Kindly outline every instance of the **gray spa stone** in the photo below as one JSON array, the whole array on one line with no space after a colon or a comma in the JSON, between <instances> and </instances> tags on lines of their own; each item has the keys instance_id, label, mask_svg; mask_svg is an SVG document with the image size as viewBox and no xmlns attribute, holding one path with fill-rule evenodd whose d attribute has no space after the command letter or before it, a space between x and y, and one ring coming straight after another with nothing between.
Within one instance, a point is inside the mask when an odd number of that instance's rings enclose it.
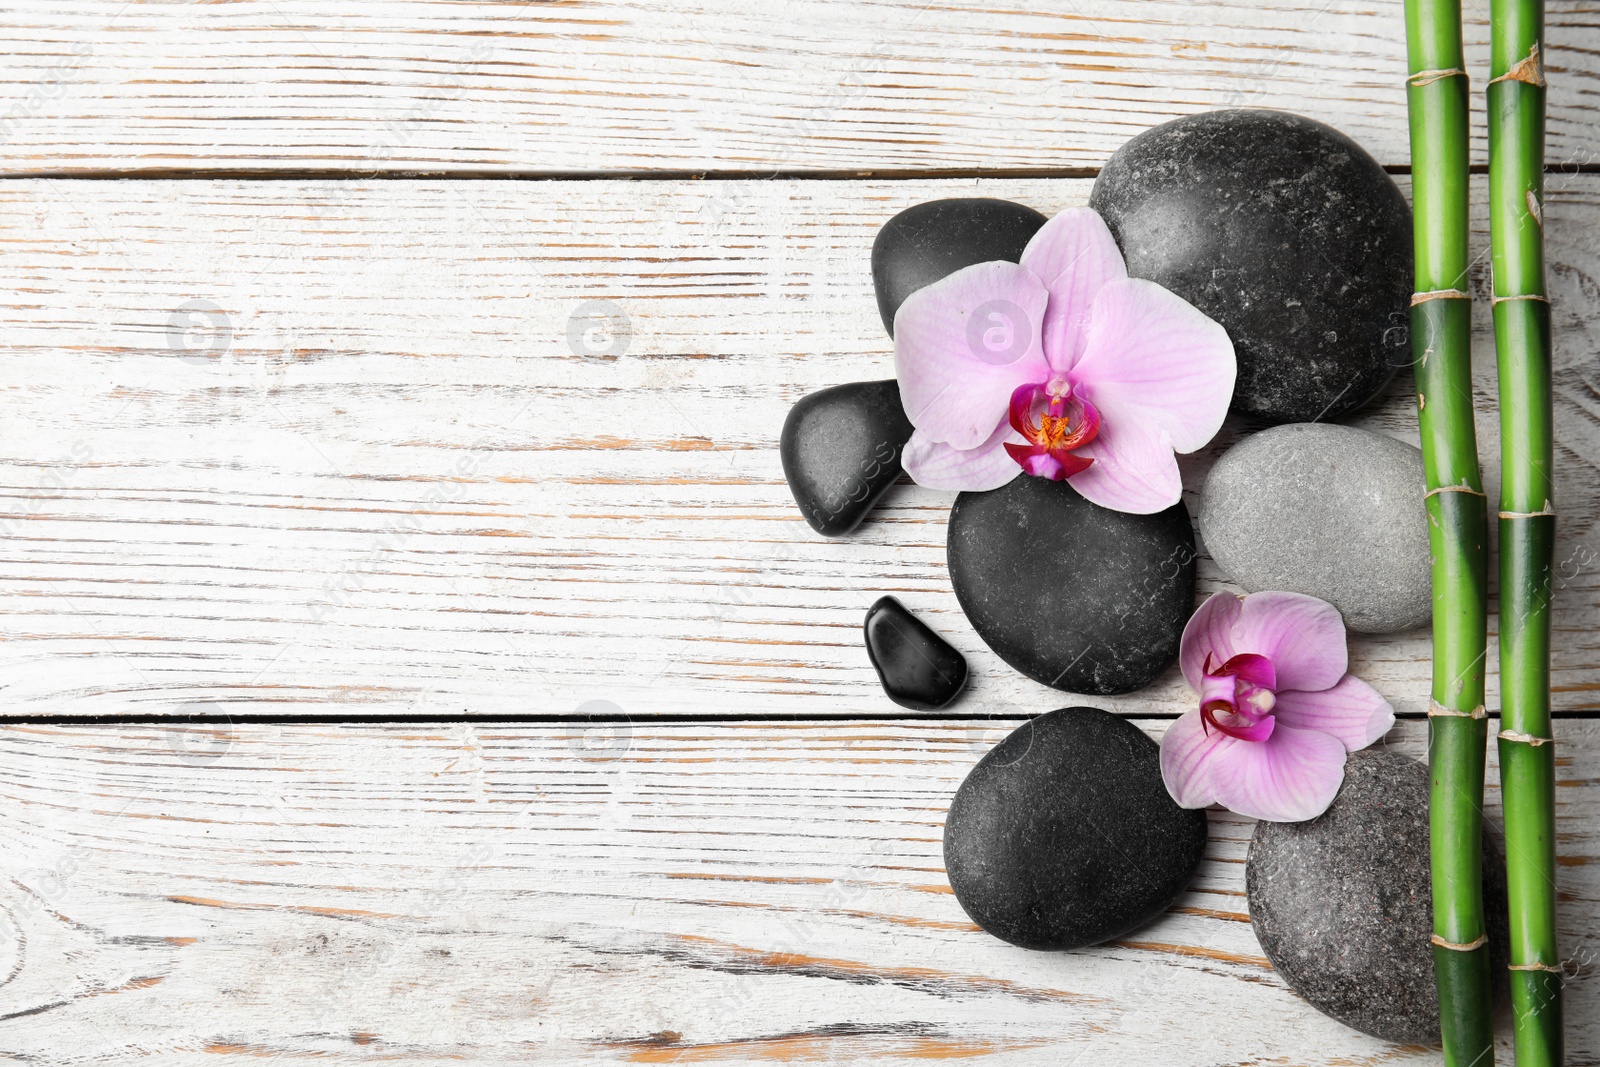
<instances>
[{"instance_id":1,"label":"gray spa stone","mask_svg":"<svg viewBox=\"0 0 1600 1067\"><path fill-rule=\"evenodd\" d=\"M1437 1044L1440 1036L1430 937L1432 930L1427 768L1419 762L1385 750L1369 749L1350 754L1340 792L1326 813L1304 823L1257 823L1245 867L1252 927L1267 957L1292 990L1320 1011L1364 1033L1403 1044ZM1501 854L1492 837L1485 836L1483 865L1493 973L1503 974L1506 960L1505 895Z\"/></svg>"},{"instance_id":2,"label":"gray spa stone","mask_svg":"<svg viewBox=\"0 0 1600 1067\"><path fill-rule=\"evenodd\" d=\"M1200 503L1198 524L1203 542L1225 574L1248 591L1285 590L1315 595L1339 608L1349 629L1372 633L1392 632L1422 625L1430 621L1432 605L1423 462L1419 449L1380 434L1336 424L1306 423L1273 427L1245 439L1222 456L1206 480Z\"/></svg>"}]
</instances>

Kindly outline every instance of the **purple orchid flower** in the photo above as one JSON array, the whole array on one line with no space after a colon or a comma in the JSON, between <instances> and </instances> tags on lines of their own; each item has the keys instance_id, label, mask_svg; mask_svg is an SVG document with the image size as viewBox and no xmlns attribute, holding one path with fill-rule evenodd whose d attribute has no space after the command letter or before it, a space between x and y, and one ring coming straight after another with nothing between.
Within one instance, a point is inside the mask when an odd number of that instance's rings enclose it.
<instances>
[{"instance_id":1,"label":"purple orchid flower","mask_svg":"<svg viewBox=\"0 0 1600 1067\"><path fill-rule=\"evenodd\" d=\"M968 266L908 296L895 316L895 356L902 401L915 429L901 462L917 483L933 488L976 491L999 488L1022 471L1054 480L1067 479L1084 497L1107 508L1132 513L1157 513L1180 500L1181 484L1175 455L1204 447L1220 428L1232 397L1237 372L1233 347L1224 329L1181 298L1153 282L1128 277L1120 250L1100 215L1085 207L1060 213L1035 233L1018 263L995 261Z\"/></svg>"},{"instance_id":2,"label":"purple orchid flower","mask_svg":"<svg viewBox=\"0 0 1600 1067\"><path fill-rule=\"evenodd\" d=\"M1259 592L1243 598L1220 592L1206 601L1191 618L1181 639L1180 664L1186 679L1200 696L1200 707L1181 716L1161 739L1161 773L1170 794L1182 808L1200 808L1216 802L1240 814L1271 821L1296 822L1322 815L1339 791L1347 752L1362 749L1385 734L1395 721L1391 705L1369 685L1349 673L1345 626L1335 607L1312 596L1290 592Z\"/></svg>"}]
</instances>

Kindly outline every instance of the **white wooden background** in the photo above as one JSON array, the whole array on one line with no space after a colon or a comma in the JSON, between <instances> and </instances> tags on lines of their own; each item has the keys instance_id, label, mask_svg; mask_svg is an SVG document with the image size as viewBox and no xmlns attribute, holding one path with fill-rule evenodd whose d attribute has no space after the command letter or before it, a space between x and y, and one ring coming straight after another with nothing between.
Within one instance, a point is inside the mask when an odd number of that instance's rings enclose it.
<instances>
[{"instance_id":1,"label":"white wooden background","mask_svg":"<svg viewBox=\"0 0 1600 1067\"><path fill-rule=\"evenodd\" d=\"M965 770L1022 716L1078 702L1115 708L1156 734L1190 699L1174 671L1148 691L1113 700L1070 698L1018 677L987 652L959 614L943 568L946 495L902 485L850 540L813 536L789 500L774 446L787 406L815 387L893 373L866 266L875 230L898 209L939 195L998 195L1051 211L1084 202L1095 167L1128 135L1172 116L1222 106L1287 107L1337 124L1398 171L1407 163L1399 2L1066 0L1014 9L851 0L763 4L149 2L9 5L0 128L0 693L14 723L0 729L0 1059L53 1063L256 1061L264 1057L407 1062L878 1060L978 1057L1021 1063L1373 1063L1436 1059L1358 1036L1299 1004L1264 962L1243 910L1244 821L1219 812L1197 885L1162 921L1116 945L1072 954L1027 954L974 931L949 894L938 855L943 810ZM1551 223L1563 498L1556 650L1564 950L1570 955L1570 1062L1600 1063L1596 778L1600 630L1600 179L1594 159L1600 16L1590 1L1551 0ZM948 716L908 717L883 697L859 641L861 614L883 592L895 593L970 657L974 683ZM1355 640L1352 663L1408 716L1389 741L1420 756L1429 648L1419 633ZM1358 422L1414 441L1408 374ZM1493 482L1493 361L1480 305L1480 423ZM1236 429L1184 466L1191 492ZM1468 3L1473 64L1482 72L1485 12ZM1202 558L1202 594L1221 586Z\"/></svg>"},{"instance_id":2,"label":"white wooden background","mask_svg":"<svg viewBox=\"0 0 1600 1067\"><path fill-rule=\"evenodd\" d=\"M930 0L474 0L254 0L204 4L181 0L20 0L7 6L9 56L0 77L13 101L1 130L9 173L192 172L197 168L259 172L489 171L516 174L685 171L983 172L1095 167L1133 133L1174 115L1230 106L1282 107L1337 124L1391 165L1408 162L1400 0L1044 0L1011 6ZM1596 161L1597 21L1592 0L1548 0L1552 162ZM1488 3L1466 0L1468 55L1479 89L1487 80ZM1480 111L1476 152L1487 159Z\"/></svg>"}]
</instances>

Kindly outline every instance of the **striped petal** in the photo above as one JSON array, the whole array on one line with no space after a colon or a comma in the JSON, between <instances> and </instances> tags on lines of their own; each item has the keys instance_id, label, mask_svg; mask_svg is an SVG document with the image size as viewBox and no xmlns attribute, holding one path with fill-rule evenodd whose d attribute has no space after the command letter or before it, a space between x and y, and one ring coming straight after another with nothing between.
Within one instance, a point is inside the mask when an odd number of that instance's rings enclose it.
<instances>
[{"instance_id":1,"label":"striped petal","mask_svg":"<svg viewBox=\"0 0 1600 1067\"><path fill-rule=\"evenodd\" d=\"M1322 814L1332 802L1342 782L1347 749L1339 739L1316 730L1296 729L1280 722L1268 739L1257 742L1238 742L1217 751L1215 758L1206 761L1209 783L1217 802L1237 813L1259 819L1280 822L1301 822Z\"/></svg>"},{"instance_id":2,"label":"striped petal","mask_svg":"<svg viewBox=\"0 0 1600 1067\"><path fill-rule=\"evenodd\" d=\"M1373 687L1353 675L1347 675L1332 688L1314 692L1287 690L1277 692L1274 714L1283 726L1318 731L1335 737L1350 751L1356 751L1366 747L1387 733L1394 723L1393 708Z\"/></svg>"},{"instance_id":3,"label":"striped petal","mask_svg":"<svg viewBox=\"0 0 1600 1067\"><path fill-rule=\"evenodd\" d=\"M1209 653L1214 663L1224 663L1233 658L1238 652L1233 630L1242 611L1243 599L1229 592L1219 592L1210 597L1193 613L1180 639L1180 667L1188 684L1197 694L1203 691L1204 667Z\"/></svg>"},{"instance_id":4,"label":"striped petal","mask_svg":"<svg viewBox=\"0 0 1600 1067\"><path fill-rule=\"evenodd\" d=\"M1345 626L1336 608L1326 602L1306 594L1278 591L1261 591L1245 597L1234 630L1238 650L1264 655L1272 661L1281 690L1321 691L1335 686L1346 674L1348 666Z\"/></svg>"},{"instance_id":5,"label":"striped petal","mask_svg":"<svg viewBox=\"0 0 1600 1067\"><path fill-rule=\"evenodd\" d=\"M899 308L894 323L896 371L904 408L913 426L931 440L964 451L984 445L1005 422L1011 394L1019 385L1047 380L1050 370L1042 349L1039 327L1049 298L1046 288L1032 272L1014 263L997 261L971 265L913 293Z\"/></svg>"},{"instance_id":6,"label":"striped petal","mask_svg":"<svg viewBox=\"0 0 1600 1067\"><path fill-rule=\"evenodd\" d=\"M915 430L902 452L901 465L918 485L936 489L962 491L987 491L1007 484L1023 471L1003 447L1007 442L1018 437L1008 425L1002 424L991 439L975 449L963 450L932 440L920 430Z\"/></svg>"},{"instance_id":7,"label":"striped petal","mask_svg":"<svg viewBox=\"0 0 1600 1067\"><path fill-rule=\"evenodd\" d=\"M1090 309L1101 288L1109 281L1127 277L1124 260L1112 234L1100 215L1089 208L1064 210L1048 221L1032 238L1021 256L1021 263L1043 281L1049 291L1049 301L1043 323L1043 347L1053 369L1059 374L1069 371L1083 353Z\"/></svg>"},{"instance_id":8,"label":"striped petal","mask_svg":"<svg viewBox=\"0 0 1600 1067\"><path fill-rule=\"evenodd\" d=\"M1212 778L1212 768L1220 753L1233 746L1249 745L1253 742L1237 741L1219 730L1208 730L1198 709L1183 714L1169 727L1160 744L1160 766L1164 784L1175 802L1183 808L1202 808L1218 801Z\"/></svg>"},{"instance_id":9,"label":"striped petal","mask_svg":"<svg viewBox=\"0 0 1600 1067\"><path fill-rule=\"evenodd\" d=\"M1108 281L1099 289L1088 321L1083 351L1069 378L1098 409L1107 427L1114 428L1132 423L1164 437L1170 449L1183 454L1204 447L1222 426L1233 394L1237 369L1233 347L1224 328L1185 301L1156 283L1124 277Z\"/></svg>"},{"instance_id":10,"label":"striped petal","mask_svg":"<svg viewBox=\"0 0 1600 1067\"><path fill-rule=\"evenodd\" d=\"M1125 417L1113 418L1103 413L1095 440L1078 448L1078 454L1093 461L1090 466L1068 477L1069 483L1087 499L1107 509L1134 514L1150 514L1164 510L1179 502L1182 494L1181 476L1173 449L1166 435L1148 424Z\"/></svg>"}]
</instances>

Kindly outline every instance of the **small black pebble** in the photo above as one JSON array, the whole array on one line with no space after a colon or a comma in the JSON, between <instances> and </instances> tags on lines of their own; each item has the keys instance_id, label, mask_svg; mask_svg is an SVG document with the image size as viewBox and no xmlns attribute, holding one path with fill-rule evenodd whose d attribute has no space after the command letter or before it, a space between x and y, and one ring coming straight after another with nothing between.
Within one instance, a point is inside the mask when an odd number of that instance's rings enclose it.
<instances>
[{"instance_id":1,"label":"small black pebble","mask_svg":"<svg viewBox=\"0 0 1600 1067\"><path fill-rule=\"evenodd\" d=\"M960 692L967 678L967 666L963 656L894 598L886 595L880 598L867 612L864 625L866 649L886 694L899 706L918 711L938 710L951 703Z\"/></svg>"},{"instance_id":2,"label":"small black pebble","mask_svg":"<svg viewBox=\"0 0 1600 1067\"><path fill-rule=\"evenodd\" d=\"M892 338L895 312L910 294L962 268L978 263L999 260L1018 261L1029 240L1048 219L1041 213L1014 202L989 198L959 198L921 203L901 212L886 222L877 236L871 255L872 272L881 318Z\"/></svg>"},{"instance_id":3,"label":"small black pebble","mask_svg":"<svg viewBox=\"0 0 1600 1067\"><path fill-rule=\"evenodd\" d=\"M1127 720L1097 708L1075 707L1047 713L1025 723L991 750L966 777L951 804L944 831L944 857L951 887L964 911L989 934L1025 948L1051 950L1078 948L1117 938L1157 918L1186 888L1203 855L1208 833L1205 811L1179 808L1161 782L1158 744Z\"/></svg>"},{"instance_id":4,"label":"small black pebble","mask_svg":"<svg viewBox=\"0 0 1600 1067\"><path fill-rule=\"evenodd\" d=\"M901 473L901 451L914 430L902 408L897 381L893 380L853 383L827 388L803 397L789 412L782 430L780 456L786 480L804 517L813 529L824 536L839 537L852 532Z\"/></svg>"}]
</instances>

